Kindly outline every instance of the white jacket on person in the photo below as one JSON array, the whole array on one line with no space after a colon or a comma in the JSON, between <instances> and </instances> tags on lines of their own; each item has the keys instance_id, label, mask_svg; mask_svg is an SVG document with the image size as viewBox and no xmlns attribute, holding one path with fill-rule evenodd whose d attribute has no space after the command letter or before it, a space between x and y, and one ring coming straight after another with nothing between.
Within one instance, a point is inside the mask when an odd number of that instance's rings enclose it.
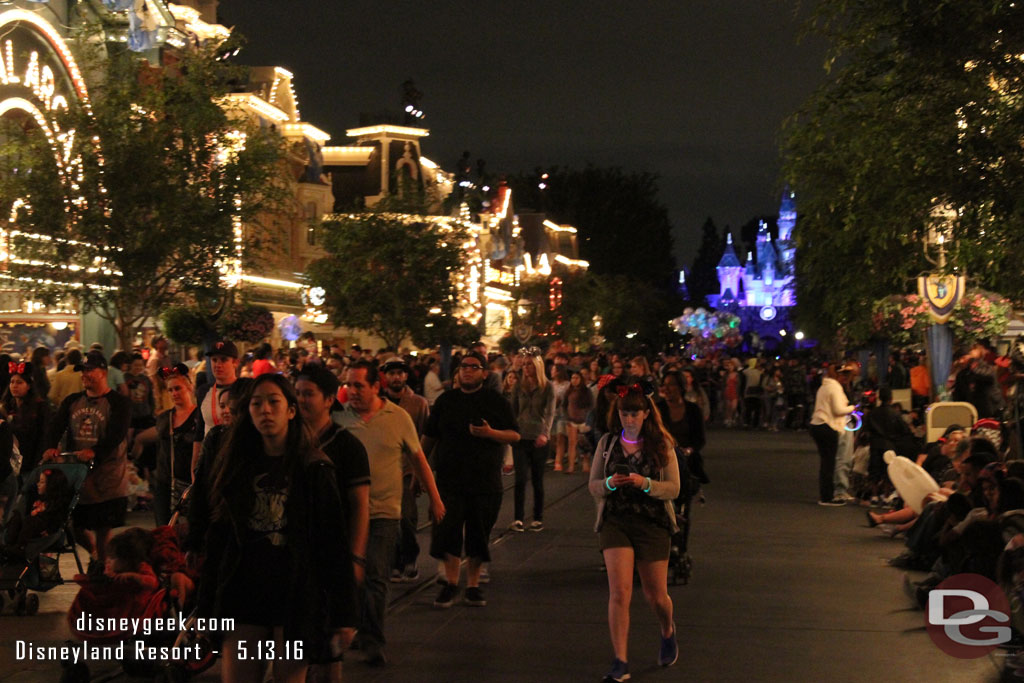
<instances>
[{"instance_id":1,"label":"white jacket on person","mask_svg":"<svg viewBox=\"0 0 1024 683\"><path fill-rule=\"evenodd\" d=\"M854 406L849 404L846 394L842 386L837 380L825 377L816 395L814 409L810 423L812 425L825 424L835 431L840 433L844 428L847 416L855 410Z\"/></svg>"}]
</instances>

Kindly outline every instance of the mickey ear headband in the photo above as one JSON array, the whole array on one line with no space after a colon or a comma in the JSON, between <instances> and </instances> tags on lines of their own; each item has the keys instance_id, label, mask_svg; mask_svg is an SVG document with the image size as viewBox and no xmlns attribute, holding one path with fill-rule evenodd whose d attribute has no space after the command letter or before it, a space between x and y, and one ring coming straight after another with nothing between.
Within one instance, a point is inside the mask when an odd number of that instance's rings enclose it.
<instances>
[{"instance_id":1,"label":"mickey ear headband","mask_svg":"<svg viewBox=\"0 0 1024 683\"><path fill-rule=\"evenodd\" d=\"M616 389L619 399L624 398L630 394L637 394L643 396L644 392L639 383L632 383L634 384L619 387Z\"/></svg>"}]
</instances>

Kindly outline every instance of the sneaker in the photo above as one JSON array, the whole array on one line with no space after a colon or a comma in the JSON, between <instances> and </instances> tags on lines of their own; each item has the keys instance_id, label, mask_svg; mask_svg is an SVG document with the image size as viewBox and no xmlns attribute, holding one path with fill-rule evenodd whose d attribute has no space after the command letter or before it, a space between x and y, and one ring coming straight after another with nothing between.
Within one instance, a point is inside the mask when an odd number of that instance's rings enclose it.
<instances>
[{"instance_id":1,"label":"sneaker","mask_svg":"<svg viewBox=\"0 0 1024 683\"><path fill-rule=\"evenodd\" d=\"M408 565L401 575L401 582L406 583L410 583L418 581L420 577L420 573L416 565Z\"/></svg>"},{"instance_id":2,"label":"sneaker","mask_svg":"<svg viewBox=\"0 0 1024 683\"><path fill-rule=\"evenodd\" d=\"M401 583L403 580L403 573L401 569L396 568L392 570L390 577L390 582L395 583Z\"/></svg>"},{"instance_id":3,"label":"sneaker","mask_svg":"<svg viewBox=\"0 0 1024 683\"><path fill-rule=\"evenodd\" d=\"M673 633L668 637L662 637L660 645L658 660L659 665L663 667L669 667L676 663L679 654L679 650L675 631L673 627Z\"/></svg>"},{"instance_id":4,"label":"sneaker","mask_svg":"<svg viewBox=\"0 0 1024 683\"><path fill-rule=\"evenodd\" d=\"M485 565L481 570L479 578L479 583L486 584L490 582L490 576L488 568Z\"/></svg>"},{"instance_id":5,"label":"sneaker","mask_svg":"<svg viewBox=\"0 0 1024 683\"><path fill-rule=\"evenodd\" d=\"M458 591L457 587L450 584L445 584L433 603L434 608L449 609L453 604Z\"/></svg>"},{"instance_id":6,"label":"sneaker","mask_svg":"<svg viewBox=\"0 0 1024 683\"><path fill-rule=\"evenodd\" d=\"M834 500L840 500L845 503L849 503L854 502L858 499L848 493L839 493L834 496Z\"/></svg>"},{"instance_id":7,"label":"sneaker","mask_svg":"<svg viewBox=\"0 0 1024 683\"><path fill-rule=\"evenodd\" d=\"M818 501L818 506L837 507L845 506L845 502L839 499L833 499L829 501Z\"/></svg>"},{"instance_id":8,"label":"sneaker","mask_svg":"<svg viewBox=\"0 0 1024 683\"><path fill-rule=\"evenodd\" d=\"M535 532L539 532L543 530L544 526L542 521L538 520L534 520L529 526L529 530Z\"/></svg>"},{"instance_id":9,"label":"sneaker","mask_svg":"<svg viewBox=\"0 0 1024 683\"><path fill-rule=\"evenodd\" d=\"M464 596L464 601L467 605L474 606L486 606L487 603L479 587L467 587Z\"/></svg>"},{"instance_id":10,"label":"sneaker","mask_svg":"<svg viewBox=\"0 0 1024 683\"><path fill-rule=\"evenodd\" d=\"M521 532L525 531L524 523L520 520L516 520L509 526L509 530L516 532Z\"/></svg>"},{"instance_id":11,"label":"sneaker","mask_svg":"<svg viewBox=\"0 0 1024 683\"><path fill-rule=\"evenodd\" d=\"M603 683L620 683L631 678L629 671L628 663L622 661L614 658L610 671L604 676Z\"/></svg>"},{"instance_id":12,"label":"sneaker","mask_svg":"<svg viewBox=\"0 0 1024 683\"><path fill-rule=\"evenodd\" d=\"M365 662L369 667L379 668L387 665L387 659L383 651L378 647L376 648L367 648Z\"/></svg>"}]
</instances>

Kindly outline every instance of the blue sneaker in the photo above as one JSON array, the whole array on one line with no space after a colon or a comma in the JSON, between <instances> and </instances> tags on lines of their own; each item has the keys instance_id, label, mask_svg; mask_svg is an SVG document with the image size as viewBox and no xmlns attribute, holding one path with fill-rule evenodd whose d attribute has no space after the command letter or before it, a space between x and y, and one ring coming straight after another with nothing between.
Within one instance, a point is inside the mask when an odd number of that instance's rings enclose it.
<instances>
[{"instance_id":1,"label":"blue sneaker","mask_svg":"<svg viewBox=\"0 0 1024 683\"><path fill-rule=\"evenodd\" d=\"M629 680L631 677L629 672L628 663L614 658L611 670L606 674L603 680L603 683L620 683Z\"/></svg>"},{"instance_id":2,"label":"blue sneaker","mask_svg":"<svg viewBox=\"0 0 1024 683\"><path fill-rule=\"evenodd\" d=\"M661 641L658 660L659 665L663 667L669 667L676 663L679 655L679 650L675 631L674 628L672 634L668 637L661 638Z\"/></svg>"}]
</instances>

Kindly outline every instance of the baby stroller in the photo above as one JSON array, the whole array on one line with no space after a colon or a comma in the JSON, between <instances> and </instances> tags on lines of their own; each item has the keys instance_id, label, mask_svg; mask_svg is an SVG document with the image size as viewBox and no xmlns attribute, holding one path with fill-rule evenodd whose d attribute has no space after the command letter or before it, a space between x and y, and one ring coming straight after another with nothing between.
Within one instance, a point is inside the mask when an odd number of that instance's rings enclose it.
<instances>
[{"instance_id":1,"label":"baby stroller","mask_svg":"<svg viewBox=\"0 0 1024 683\"><path fill-rule=\"evenodd\" d=\"M24 479L17 496L5 515L3 531L0 535L0 611L4 604L4 593L13 601L15 613L19 615L35 615L39 607L39 596L28 591L45 592L64 583L59 570L59 558L61 553L70 552L74 555L79 572L83 572L83 567L77 551L71 517L78 500L83 483L91 467L89 463L70 462L66 463L44 463L32 470ZM60 471L66 477L72 493L60 528L54 533L33 539L23 547L14 547L15 538L8 538L12 517L17 513L24 517L30 515L28 504L40 478L47 471Z\"/></svg>"},{"instance_id":2,"label":"baby stroller","mask_svg":"<svg viewBox=\"0 0 1024 683\"><path fill-rule=\"evenodd\" d=\"M677 447L676 454L679 466L680 480L680 493L674 502L678 531L672 536L668 571L670 585L687 585L692 574L693 562L688 550L688 541L693 512L693 503L698 500L703 501L700 478L693 474L689 465L689 458L683 450Z\"/></svg>"},{"instance_id":3,"label":"baby stroller","mask_svg":"<svg viewBox=\"0 0 1024 683\"><path fill-rule=\"evenodd\" d=\"M193 628L196 619L189 612L190 593L194 594L194 572L190 570L178 543L178 530L165 525L148 532L153 544L147 560L160 579L154 588L86 576L75 577L81 587L68 613L68 624L73 635L81 641L100 647L124 644L122 665L125 675L149 677L158 682L176 683L187 680L211 667L216 659L209 646ZM137 633L130 630L95 630L79 618L83 616L103 618L108 623L113 619L163 620L168 623L182 615L186 630L155 630L150 633ZM141 642L145 647L178 648L190 652L180 658L167 657L139 660L134 657L136 642ZM65 665L61 683L84 683L91 680L89 668L84 662ZM190 590L182 588L187 584Z\"/></svg>"}]
</instances>

